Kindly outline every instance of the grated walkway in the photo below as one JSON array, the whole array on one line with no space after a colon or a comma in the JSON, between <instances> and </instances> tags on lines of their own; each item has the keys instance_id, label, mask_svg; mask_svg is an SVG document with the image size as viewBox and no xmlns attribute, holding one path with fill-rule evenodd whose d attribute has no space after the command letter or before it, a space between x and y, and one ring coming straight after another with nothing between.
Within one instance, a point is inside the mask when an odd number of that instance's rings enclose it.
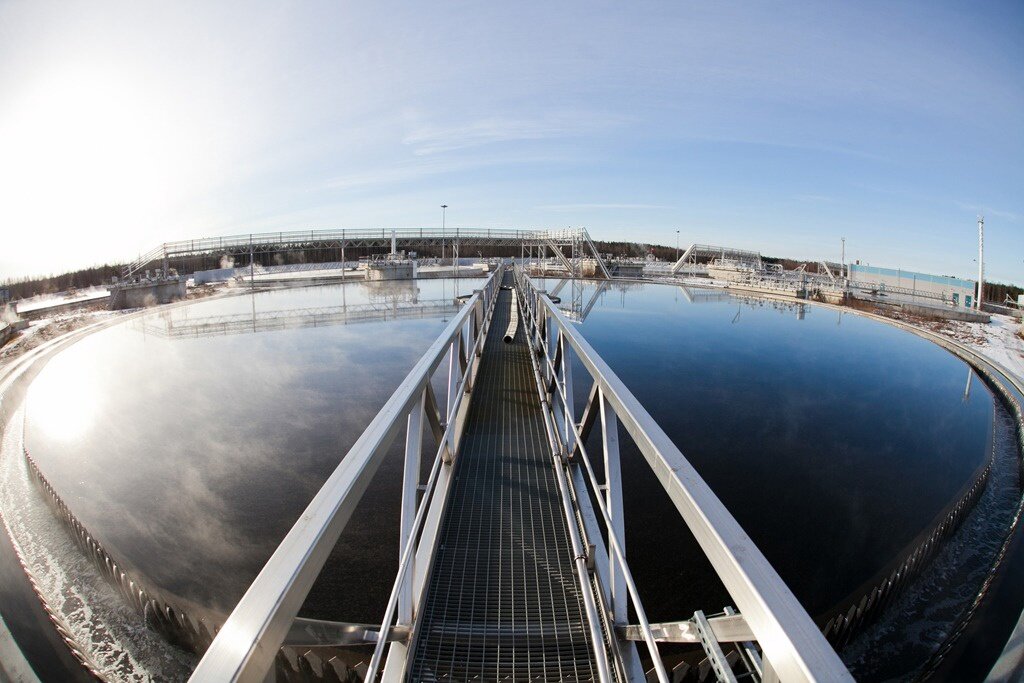
<instances>
[{"instance_id":1,"label":"grated walkway","mask_svg":"<svg viewBox=\"0 0 1024 683\"><path fill-rule=\"evenodd\" d=\"M512 292L501 289L484 349L452 484L414 638L408 676L411 681L453 680L522 681L592 681L597 677L585 610L573 564L572 550L544 426L544 422L522 323L512 344L505 344L502 339L509 321ZM505 284L511 284L511 274L505 274Z\"/></svg>"}]
</instances>

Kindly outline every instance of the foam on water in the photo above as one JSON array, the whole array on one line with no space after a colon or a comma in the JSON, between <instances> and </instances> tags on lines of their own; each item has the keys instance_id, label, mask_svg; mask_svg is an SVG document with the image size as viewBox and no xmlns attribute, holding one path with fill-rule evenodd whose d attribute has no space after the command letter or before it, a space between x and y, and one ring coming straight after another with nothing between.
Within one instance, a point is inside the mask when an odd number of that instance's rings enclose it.
<instances>
[{"instance_id":1,"label":"foam on water","mask_svg":"<svg viewBox=\"0 0 1024 683\"><path fill-rule=\"evenodd\" d=\"M21 451L23 421L20 409L10 422L0 445L0 516L14 547L50 612L64 630L88 666L104 677L121 681L186 680L195 665L196 657L169 644L146 626L141 615L135 612L99 574L39 494Z\"/></svg>"}]
</instances>

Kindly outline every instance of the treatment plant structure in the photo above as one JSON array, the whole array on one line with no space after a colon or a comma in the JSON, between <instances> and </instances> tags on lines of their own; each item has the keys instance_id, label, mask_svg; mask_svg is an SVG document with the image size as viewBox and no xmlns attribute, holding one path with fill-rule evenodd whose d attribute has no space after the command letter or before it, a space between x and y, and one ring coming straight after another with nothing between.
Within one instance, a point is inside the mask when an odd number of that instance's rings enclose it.
<instances>
[{"instance_id":1,"label":"treatment plant structure","mask_svg":"<svg viewBox=\"0 0 1024 683\"><path fill-rule=\"evenodd\" d=\"M451 314L445 300L412 294L399 300L248 314L243 308L214 316L164 320L131 312L146 335L182 339L347 322L361 318L445 315L445 325L310 501L223 623L174 609L111 557L76 518L73 508L22 448L49 499L88 554L152 627L201 653L192 681L259 681L276 680L475 680L678 681L685 680L836 681L853 680L835 648L889 608L970 510L985 485L986 466L889 574L822 625L812 617L694 466L578 327L608 286L635 281L655 282L824 307L855 297L962 320L987 320L973 298L974 282L825 262L786 272L750 251L694 243L673 263L616 259L601 253L585 230L385 229L282 232L164 243L128 265L112 288L111 308L131 308L183 299L187 281L232 281L239 293L284 283L473 276L481 280ZM627 559L619 439L629 438L729 595L730 604L712 604L672 621L653 621ZM379 622L360 624L300 617L301 608L393 444L403 448L397 569ZM4 430L13 434L21 402L43 364L72 343L117 321L112 319L58 338L4 367L0 376ZM984 378L1014 418L1019 442L1024 383L1010 371L965 346L909 325L893 323L942 346ZM337 256L323 264L262 266L258 256L304 249L320 249ZM359 667L346 667L333 654L347 647L364 647L369 656ZM994 671L1016 670L1022 661L1010 642ZM666 663L665 650L699 647L700 657ZM422 250L442 250L443 258L416 258ZM224 268L193 268L214 259ZM374 251L361 261L348 256Z\"/></svg>"}]
</instances>

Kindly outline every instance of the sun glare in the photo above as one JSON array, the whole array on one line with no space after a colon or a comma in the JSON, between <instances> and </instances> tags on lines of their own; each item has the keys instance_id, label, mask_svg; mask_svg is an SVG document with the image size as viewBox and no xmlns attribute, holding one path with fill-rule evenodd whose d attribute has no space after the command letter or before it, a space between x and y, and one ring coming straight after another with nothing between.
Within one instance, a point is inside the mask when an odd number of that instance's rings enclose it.
<instances>
[{"instance_id":1,"label":"sun glare","mask_svg":"<svg viewBox=\"0 0 1024 683\"><path fill-rule=\"evenodd\" d=\"M86 433L99 413L101 398L96 395L95 387L99 385L99 370L94 364L79 362L73 357L71 362L61 362L65 359L55 359L48 368L33 381L29 394L28 403L33 429L61 442L71 443Z\"/></svg>"},{"instance_id":2,"label":"sun glare","mask_svg":"<svg viewBox=\"0 0 1024 683\"><path fill-rule=\"evenodd\" d=\"M122 237L162 216L174 201L188 168L189 136L180 121L142 84L104 69L73 68L40 79L0 111L0 186L4 187L5 200L0 212L5 224L17 228L6 232L17 243L19 234L25 239L41 230L88 253L88 238L100 234L107 238Z\"/></svg>"}]
</instances>

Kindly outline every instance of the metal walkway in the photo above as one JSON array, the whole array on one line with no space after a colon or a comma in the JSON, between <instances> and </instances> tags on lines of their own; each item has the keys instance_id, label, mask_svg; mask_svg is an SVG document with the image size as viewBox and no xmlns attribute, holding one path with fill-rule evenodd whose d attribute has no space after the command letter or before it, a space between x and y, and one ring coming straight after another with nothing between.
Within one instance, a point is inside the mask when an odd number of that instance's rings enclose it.
<instances>
[{"instance_id":1,"label":"metal walkway","mask_svg":"<svg viewBox=\"0 0 1024 683\"><path fill-rule=\"evenodd\" d=\"M700 681L711 675L718 681L853 681L837 655L793 594L688 460L548 295L519 267L503 263L458 311L346 454L278 547L218 633L192 675L191 681L265 681L290 647L292 654L362 644L374 646L363 679L369 682L428 681L675 681L692 669ZM736 605L650 624L627 561L619 440L627 435L700 547ZM399 536L400 558L389 600L379 626L300 619L297 612L382 462L403 434L405 445ZM659 650L660 643L684 645L691 662L679 661L669 672ZM591 387L582 406L574 401L574 373ZM422 453L427 428L437 446L432 455ZM518 308L518 329L505 344L514 307Z\"/></svg>"},{"instance_id":2,"label":"metal walkway","mask_svg":"<svg viewBox=\"0 0 1024 683\"><path fill-rule=\"evenodd\" d=\"M502 342L510 317L513 292L501 289L484 350L460 451L420 614L421 624L413 644L409 673L410 680L491 680L574 681L597 680L589 627L573 563L572 549L526 339L524 326L520 326L512 343ZM505 285L511 284L511 273L505 274Z\"/></svg>"}]
</instances>

